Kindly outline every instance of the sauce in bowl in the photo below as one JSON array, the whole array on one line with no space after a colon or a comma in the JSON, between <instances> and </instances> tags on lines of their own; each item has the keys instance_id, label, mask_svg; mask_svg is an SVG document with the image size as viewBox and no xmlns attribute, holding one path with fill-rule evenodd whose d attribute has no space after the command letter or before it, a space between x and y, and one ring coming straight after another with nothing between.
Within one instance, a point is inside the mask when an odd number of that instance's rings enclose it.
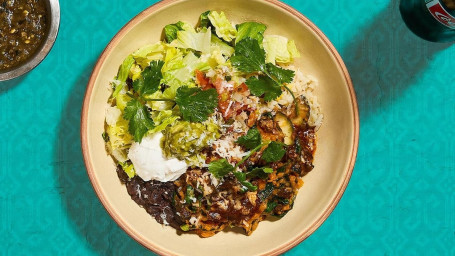
<instances>
[{"instance_id":1,"label":"sauce in bowl","mask_svg":"<svg viewBox=\"0 0 455 256\"><path fill-rule=\"evenodd\" d=\"M45 0L0 0L0 70L7 70L16 67L25 62L34 55L41 46L46 37L48 27L46 5Z\"/></svg>"}]
</instances>

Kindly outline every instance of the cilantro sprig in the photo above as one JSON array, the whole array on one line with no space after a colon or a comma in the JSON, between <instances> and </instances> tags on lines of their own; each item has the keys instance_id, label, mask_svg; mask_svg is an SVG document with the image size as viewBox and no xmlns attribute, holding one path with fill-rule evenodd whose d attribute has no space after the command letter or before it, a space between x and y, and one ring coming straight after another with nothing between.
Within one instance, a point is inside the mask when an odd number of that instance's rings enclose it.
<instances>
[{"instance_id":1,"label":"cilantro sprig","mask_svg":"<svg viewBox=\"0 0 455 256\"><path fill-rule=\"evenodd\" d=\"M148 96L154 93L159 90L161 80L163 77L161 70L164 64L164 61L152 61L149 66L144 69L141 74L139 78L133 81L133 89L138 93L139 97L144 98L142 97Z\"/></svg>"},{"instance_id":2,"label":"cilantro sprig","mask_svg":"<svg viewBox=\"0 0 455 256\"><path fill-rule=\"evenodd\" d=\"M272 141L264 151L262 154L261 159L262 159L267 162L274 162L278 161L282 159L286 152L286 151L283 146L283 144L273 141Z\"/></svg>"},{"instance_id":3,"label":"cilantro sprig","mask_svg":"<svg viewBox=\"0 0 455 256\"><path fill-rule=\"evenodd\" d=\"M161 70L164 64L164 61L152 61L149 66L144 69L139 78L133 81L133 89L136 93L135 95L131 94L132 99L126 105L123 117L127 120L129 125L128 128L129 132L133 135L134 141L140 142L147 132L155 127L155 125L144 103L145 97L152 94L158 90L160 86L160 82L162 78L162 74Z\"/></svg>"},{"instance_id":4,"label":"cilantro sprig","mask_svg":"<svg viewBox=\"0 0 455 256\"><path fill-rule=\"evenodd\" d=\"M181 113L184 120L192 122L202 122L207 120L209 116L213 113L218 103L218 94L215 89L203 90L199 88L190 88L187 86L178 87L175 99L154 99L149 97L160 89L161 82L163 75L161 70L164 64L164 61L152 61L149 66L144 69L139 77L133 83L133 93L127 93L133 99L128 102L123 116L129 123L129 132L133 135L135 142L140 142L147 132L156 126L152 120L145 104L146 101L168 101L175 102L179 107Z\"/></svg>"},{"instance_id":5,"label":"cilantro sprig","mask_svg":"<svg viewBox=\"0 0 455 256\"><path fill-rule=\"evenodd\" d=\"M226 159L221 159L210 162L208 168L210 173L212 173L215 177L219 179L232 172L239 182L250 191L256 191L257 187L250 183L246 178L246 173L239 171L235 171L238 167L246 161L249 157L260 149L264 146L268 145L269 142L265 142L252 149L248 155L247 155L233 167Z\"/></svg>"},{"instance_id":6,"label":"cilantro sprig","mask_svg":"<svg viewBox=\"0 0 455 256\"><path fill-rule=\"evenodd\" d=\"M236 142L237 143L243 146L248 149L253 149L262 143L262 139L258 129L256 128L251 128L253 129L249 129L246 135L239 137Z\"/></svg>"},{"instance_id":7,"label":"cilantro sprig","mask_svg":"<svg viewBox=\"0 0 455 256\"><path fill-rule=\"evenodd\" d=\"M155 125L153 121L150 117L147 109L144 104L137 99L133 99L128 102L125 108L123 116L125 120L129 120L129 127L128 127L130 134L132 134L135 141L139 143L147 132L155 127Z\"/></svg>"},{"instance_id":8,"label":"cilantro sprig","mask_svg":"<svg viewBox=\"0 0 455 256\"><path fill-rule=\"evenodd\" d=\"M250 77L246 82L246 84L249 88L252 94L259 97L264 96L264 100L269 101L273 100L279 97L282 93L281 86L283 86L292 96L295 102L295 97L292 91L284 83L290 83L294 77L294 71L281 68L271 63L266 63L265 58L265 51L260 46L259 42L255 39L247 37L236 44L234 54L231 58L232 65L242 72L251 73L259 72L258 77Z\"/></svg>"},{"instance_id":9,"label":"cilantro sprig","mask_svg":"<svg viewBox=\"0 0 455 256\"><path fill-rule=\"evenodd\" d=\"M250 150L251 151L234 166L229 163L226 159L221 159L210 162L208 168L210 173L212 173L215 177L219 179L232 172L239 182L250 191L254 191L258 189L246 179L248 178L259 177L263 179L267 177L268 174L273 172L273 169L268 167L262 167L256 168L249 172L245 173L240 171L236 171L238 167L242 164L255 153L263 147L267 147L262 154L261 159L269 163L281 160L286 151L283 144L273 141L268 141L262 142L262 138L259 132L256 128L253 128L248 131L246 135L240 137L236 142L241 145Z\"/></svg>"},{"instance_id":10,"label":"cilantro sprig","mask_svg":"<svg viewBox=\"0 0 455 256\"><path fill-rule=\"evenodd\" d=\"M178 88L176 95L175 101L179 107L182 114L184 120L192 122L202 122L208 119L208 116L213 113L215 109L218 104L218 94L215 89L203 90L197 87L190 88L186 86Z\"/></svg>"}]
</instances>

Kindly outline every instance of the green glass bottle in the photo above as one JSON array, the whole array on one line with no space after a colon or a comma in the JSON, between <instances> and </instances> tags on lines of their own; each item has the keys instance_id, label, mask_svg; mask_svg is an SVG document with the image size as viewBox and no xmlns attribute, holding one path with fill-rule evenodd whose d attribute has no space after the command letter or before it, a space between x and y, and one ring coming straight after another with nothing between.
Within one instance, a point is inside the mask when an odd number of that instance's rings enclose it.
<instances>
[{"instance_id":1,"label":"green glass bottle","mask_svg":"<svg viewBox=\"0 0 455 256\"><path fill-rule=\"evenodd\" d=\"M451 42L455 41L455 0L400 0L400 11L403 19L410 30L423 39L434 42Z\"/></svg>"}]
</instances>

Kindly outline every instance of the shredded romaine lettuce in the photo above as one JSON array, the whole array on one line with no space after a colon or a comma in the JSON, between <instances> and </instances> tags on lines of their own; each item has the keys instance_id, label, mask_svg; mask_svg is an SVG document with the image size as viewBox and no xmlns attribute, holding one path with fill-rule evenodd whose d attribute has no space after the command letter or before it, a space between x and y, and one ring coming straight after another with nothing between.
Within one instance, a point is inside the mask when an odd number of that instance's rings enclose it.
<instances>
[{"instance_id":1,"label":"shredded romaine lettuce","mask_svg":"<svg viewBox=\"0 0 455 256\"><path fill-rule=\"evenodd\" d=\"M136 64L133 64L130 69L129 74L129 76L133 81L140 77L142 70L140 66Z\"/></svg>"},{"instance_id":2,"label":"shredded romaine lettuce","mask_svg":"<svg viewBox=\"0 0 455 256\"><path fill-rule=\"evenodd\" d=\"M292 62L296 58L301 56L297 49L295 45L294 41L289 41L286 37L275 35L265 35L263 42L263 46L266 52L266 62L274 63L281 63L286 64Z\"/></svg>"},{"instance_id":3,"label":"shredded romaine lettuce","mask_svg":"<svg viewBox=\"0 0 455 256\"><path fill-rule=\"evenodd\" d=\"M217 36L228 42L231 42L237 35L237 31L235 28L227 18L223 11L219 13L215 11L211 11L208 15L208 17L211 23L215 28Z\"/></svg>"},{"instance_id":4,"label":"shredded romaine lettuce","mask_svg":"<svg viewBox=\"0 0 455 256\"><path fill-rule=\"evenodd\" d=\"M213 53L214 50L218 50L222 55L230 57L234 52L234 48L230 46L217 37L213 35L212 34L211 41L211 52Z\"/></svg>"},{"instance_id":5,"label":"shredded romaine lettuce","mask_svg":"<svg viewBox=\"0 0 455 256\"><path fill-rule=\"evenodd\" d=\"M157 115L153 119L155 124L157 124L155 128L150 131L150 133L154 133L162 131L168 126L174 123L180 117L174 115L172 110L166 110L162 111L159 111Z\"/></svg>"},{"instance_id":6,"label":"shredded romaine lettuce","mask_svg":"<svg viewBox=\"0 0 455 256\"><path fill-rule=\"evenodd\" d=\"M183 53L180 49L172 47L168 47L166 51L166 55L164 60L164 64L162 70L163 73L167 72L167 71L179 69L184 67L185 65L183 61L184 54Z\"/></svg>"},{"instance_id":7,"label":"shredded romaine lettuce","mask_svg":"<svg viewBox=\"0 0 455 256\"><path fill-rule=\"evenodd\" d=\"M173 24L169 24L164 27L164 32L165 38L168 43L170 43L174 40L177 39L177 32L180 31L184 30L188 31L195 32L195 30L189 23L180 21L178 22Z\"/></svg>"},{"instance_id":8,"label":"shredded romaine lettuce","mask_svg":"<svg viewBox=\"0 0 455 256\"><path fill-rule=\"evenodd\" d=\"M121 117L118 120L115 125L107 125L106 131L109 137L109 142L107 143L108 147L112 154L119 162L123 162L127 160L126 150L132 142L132 135L128 131L128 122Z\"/></svg>"},{"instance_id":9,"label":"shredded romaine lettuce","mask_svg":"<svg viewBox=\"0 0 455 256\"><path fill-rule=\"evenodd\" d=\"M129 178L133 178L135 175L135 170L133 164L129 164L125 162L121 162L120 164L122 167L122 168L126 174L127 174Z\"/></svg>"},{"instance_id":10,"label":"shredded romaine lettuce","mask_svg":"<svg viewBox=\"0 0 455 256\"><path fill-rule=\"evenodd\" d=\"M134 64L135 61L132 55L127 56L119 68L119 70L116 78L115 89L112 96L115 98L122 89L128 77L130 69Z\"/></svg>"},{"instance_id":11,"label":"shredded romaine lettuce","mask_svg":"<svg viewBox=\"0 0 455 256\"><path fill-rule=\"evenodd\" d=\"M182 61L183 63L183 67L178 69L172 70L167 71L163 73L163 79L164 83L169 84L171 88L166 89L165 92L173 87L175 90L173 94L174 98L176 89L182 85L186 85L191 82L192 78L194 78L194 72L196 69L201 70L205 70L209 68L208 63L203 62L194 54L191 52L184 57Z\"/></svg>"},{"instance_id":12,"label":"shredded romaine lettuce","mask_svg":"<svg viewBox=\"0 0 455 256\"><path fill-rule=\"evenodd\" d=\"M209 53L210 51L211 33L210 29L204 32L196 32L183 30L177 32L177 39L172 42L169 46L176 47L186 49L192 49L204 53Z\"/></svg>"},{"instance_id":13,"label":"shredded romaine lettuce","mask_svg":"<svg viewBox=\"0 0 455 256\"><path fill-rule=\"evenodd\" d=\"M210 24L210 19L209 21L208 15L209 15L211 11L207 11L203 13L200 16L199 23L199 27L202 28L208 28Z\"/></svg>"},{"instance_id":14,"label":"shredded romaine lettuce","mask_svg":"<svg viewBox=\"0 0 455 256\"><path fill-rule=\"evenodd\" d=\"M140 48L132 54L133 57L138 65L140 65L143 69L148 66L149 66L150 62L154 60L160 60L164 59L165 49L165 44L161 42L157 42L159 43L151 44L147 45Z\"/></svg>"},{"instance_id":15,"label":"shredded romaine lettuce","mask_svg":"<svg viewBox=\"0 0 455 256\"><path fill-rule=\"evenodd\" d=\"M118 108L123 112L129 100L130 102L131 98L125 93L121 91L116 97L116 102L117 108Z\"/></svg>"},{"instance_id":16,"label":"shredded romaine lettuce","mask_svg":"<svg viewBox=\"0 0 455 256\"><path fill-rule=\"evenodd\" d=\"M117 79L119 81L123 83L127 80L130 68L134 63L135 60L134 59L132 55L128 55L130 56L127 56L121 65L118 72Z\"/></svg>"},{"instance_id":17,"label":"shredded romaine lettuce","mask_svg":"<svg viewBox=\"0 0 455 256\"><path fill-rule=\"evenodd\" d=\"M261 23L253 22L246 22L238 25L237 26L237 35L235 43L237 43L243 39L248 37L257 40L262 47L263 37L263 35L267 27L267 26Z\"/></svg>"}]
</instances>

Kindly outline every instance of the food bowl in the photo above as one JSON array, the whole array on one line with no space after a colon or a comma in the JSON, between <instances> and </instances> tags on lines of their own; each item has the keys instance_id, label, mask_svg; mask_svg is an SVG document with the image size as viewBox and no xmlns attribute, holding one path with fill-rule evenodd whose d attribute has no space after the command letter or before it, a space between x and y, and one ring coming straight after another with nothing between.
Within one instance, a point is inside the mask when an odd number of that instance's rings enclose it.
<instances>
[{"instance_id":1,"label":"food bowl","mask_svg":"<svg viewBox=\"0 0 455 256\"><path fill-rule=\"evenodd\" d=\"M111 216L127 233L141 244L157 253L167 255L275 255L285 252L302 241L317 229L330 214L340 199L348 183L354 166L358 146L359 126L358 111L355 95L347 69L334 47L318 28L300 13L283 3L273 0L229 0L221 1L199 0L171 0L160 2L142 12L121 29L104 50L94 68L88 84L82 111L81 136L83 154L88 174L95 190L102 203ZM262 221L250 237L240 232L224 231L210 238L201 238L194 234L178 234L174 228L161 226L143 209L138 206L130 197L116 175L114 162L106 152L102 134L104 130L105 110L111 92L108 87L109 83L117 73L118 67L126 56L147 43L153 43L161 39L162 29L165 25L179 21L187 21L195 25L200 14L208 10L224 11L231 21L238 23L246 21L257 21L268 25L267 34L279 34L294 40L302 56L294 61L294 65L299 68L306 74L310 74L319 80L319 86L315 92L324 113L324 122L318 133L318 148L315 155L314 170L304 177L304 185L299 192L293 208L288 214L278 221Z\"/></svg>"},{"instance_id":2,"label":"food bowl","mask_svg":"<svg viewBox=\"0 0 455 256\"><path fill-rule=\"evenodd\" d=\"M47 55L50 51L56 39L58 33L60 21L60 6L58 0L45 0L46 13L48 18L47 22L47 26L44 38L37 50L30 56L24 61L20 64L10 69L0 70L0 81L4 81L12 79L20 76L30 71L36 67Z\"/></svg>"}]
</instances>

